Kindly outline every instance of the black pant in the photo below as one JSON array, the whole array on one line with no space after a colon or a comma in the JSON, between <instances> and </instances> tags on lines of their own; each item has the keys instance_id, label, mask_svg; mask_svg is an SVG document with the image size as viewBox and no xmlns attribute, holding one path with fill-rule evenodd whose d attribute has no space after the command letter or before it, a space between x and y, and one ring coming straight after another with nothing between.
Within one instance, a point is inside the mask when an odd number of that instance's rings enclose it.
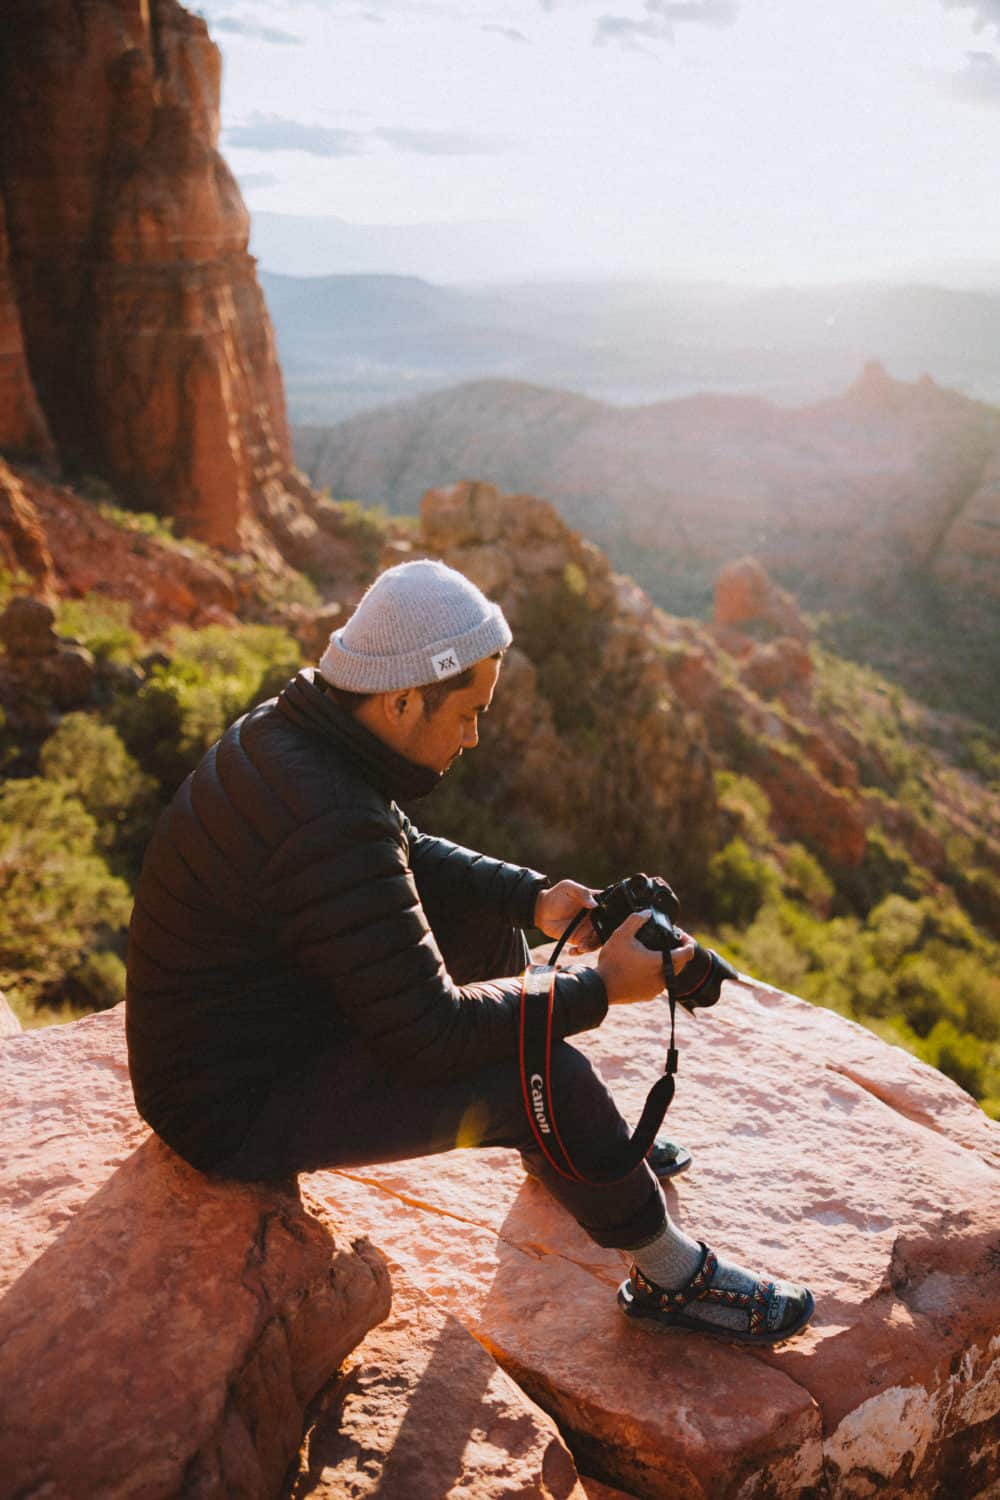
<instances>
[{"instance_id":1,"label":"black pant","mask_svg":"<svg viewBox=\"0 0 1000 1500\"><path fill-rule=\"evenodd\" d=\"M289 1177L301 1171L370 1165L436 1154L462 1146L516 1148L529 1158L536 1174L598 1244L610 1247L636 1246L656 1234L664 1222L665 1204L659 1184L644 1162L618 1183L589 1185L569 1181L553 1170L537 1147L525 1113L517 1059L493 1063L459 1078L430 1083L403 1083L379 1061L363 1038L351 1035L284 1076L272 1090L240 1150L215 1171L245 1180ZM629 1131L603 1082L582 1054L563 1041L552 1047L552 1095L561 1135L580 1171L599 1171ZM451 975L458 984L520 973L528 960L523 933L494 921L449 927L441 921L434 930Z\"/></svg>"}]
</instances>

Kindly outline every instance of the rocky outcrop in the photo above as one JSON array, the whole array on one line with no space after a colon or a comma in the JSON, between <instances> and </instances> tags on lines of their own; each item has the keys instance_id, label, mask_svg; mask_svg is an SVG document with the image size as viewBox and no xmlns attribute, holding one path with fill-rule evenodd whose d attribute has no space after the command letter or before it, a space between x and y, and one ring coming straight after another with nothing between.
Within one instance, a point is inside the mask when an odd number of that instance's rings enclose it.
<instances>
[{"instance_id":1,"label":"rocky outcrop","mask_svg":"<svg viewBox=\"0 0 1000 1500\"><path fill-rule=\"evenodd\" d=\"M378 1239L391 1263L469 1327L524 1388L559 1421L582 1468L646 1500L764 1496L962 1500L989 1493L1000 1463L1000 1242L994 1209L1000 1185L1000 1131L954 1083L850 1022L755 983L727 985L718 1008L694 1022L681 1018L681 1069L668 1129L694 1150L694 1166L668 1190L669 1208L685 1229L761 1268L806 1279L817 1295L817 1318L804 1336L773 1351L749 1350L692 1334L667 1334L625 1322L614 1303L623 1267L616 1254L596 1248L521 1169L513 1153L458 1151L444 1158L311 1177L309 1190L342 1206ZM579 1039L634 1120L663 1052L664 1007L656 1003L617 1008L599 1031Z\"/></svg>"},{"instance_id":2,"label":"rocky outcrop","mask_svg":"<svg viewBox=\"0 0 1000 1500\"><path fill-rule=\"evenodd\" d=\"M85 647L61 641L53 629L54 615L51 607L38 598L14 596L0 615L0 702L3 706L5 727L22 738L40 738L50 731L60 713L83 706L89 701L95 684L95 659Z\"/></svg>"},{"instance_id":3,"label":"rocky outcrop","mask_svg":"<svg viewBox=\"0 0 1000 1500\"><path fill-rule=\"evenodd\" d=\"M428 492L422 499L420 549L463 571L502 605L514 632L515 646L506 657L502 689L491 708L490 732L472 762L462 766L462 785L484 810L494 809L507 839L515 830L519 843L548 869L579 861L614 878L637 868L671 868L681 883L696 889L715 844L715 796L711 762L703 729L686 711L673 686L660 644L645 626L646 599L635 614L621 605L617 582L603 555L566 526L548 502L529 495L503 495L490 485L464 482Z\"/></svg>"},{"instance_id":4,"label":"rocky outcrop","mask_svg":"<svg viewBox=\"0 0 1000 1500\"><path fill-rule=\"evenodd\" d=\"M720 632L731 628L740 636L765 628L769 637L791 638L803 643L808 643L810 631L793 596L776 585L760 562L755 557L745 557L725 565L721 570L715 584L713 623Z\"/></svg>"},{"instance_id":5,"label":"rocky outcrop","mask_svg":"<svg viewBox=\"0 0 1000 1500\"><path fill-rule=\"evenodd\" d=\"M63 465L72 473L101 475L131 506L175 517L183 530L226 550L255 550L272 517L312 544L311 560L324 565L323 535L311 515L317 499L293 474L283 392L270 323L248 249L249 219L234 179L218 152L220 57L204 22L173 0L95 0L83 8L69 0L10 0L0 41L0 174L9 241L9 271L0 259L0 449L38 451L43 445L16 336L21 328L33 384Z\"/></svg>"},{"instance_id":6,"label":"rocky outcrop","mask_svg":"<svg viewBox=\"0 0 1000 1500\"><path fill-rule=\"evenodd\" d=\"M82 1500L234 1494L267 1500L276 1495L302 1437L304 1409L348 1353L389 1310L389 1283L383 1259L364 1239L351 1240L340 1210L311 1208L294 1193L213 1181L189 1168L149 1134L131 1105L121 1007L76 1023L5 1037L0 1048L0 1191L5 1234L0 1280L0 1497L50 1493Z\"/></svg>"}]
</instances>

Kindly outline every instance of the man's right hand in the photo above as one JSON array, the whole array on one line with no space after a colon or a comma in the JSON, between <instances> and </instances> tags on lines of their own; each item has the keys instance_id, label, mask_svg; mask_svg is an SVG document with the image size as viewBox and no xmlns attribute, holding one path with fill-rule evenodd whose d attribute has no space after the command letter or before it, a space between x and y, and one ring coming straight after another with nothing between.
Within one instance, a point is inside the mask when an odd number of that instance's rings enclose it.
<instances>
[{"instance_id":1,"label":"man's right hand","mask_svg":"<svg viewBox=\"0 0 1000 1500\"><path fill-rule=\"evenodd\" d=\"M650 910L630 914L605 943L598 957L597 968L604 982L610 1005L651 1000L664 991L663 952L647 948L635 936L652 914ZM686 943L670 954L675 972L679 973L695 952L695 940L685 933Z\"/></svg>"}]
</instances>

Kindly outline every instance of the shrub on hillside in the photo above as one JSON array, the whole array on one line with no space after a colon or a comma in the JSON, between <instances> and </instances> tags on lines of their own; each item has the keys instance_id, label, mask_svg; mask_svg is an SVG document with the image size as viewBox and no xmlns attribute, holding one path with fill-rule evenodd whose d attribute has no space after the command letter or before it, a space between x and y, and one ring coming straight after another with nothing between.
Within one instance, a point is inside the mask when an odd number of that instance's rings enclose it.
<instances>
[{"instance_id":1,"label":"shrub on hillside","mask_svg":"<svg viewBox=\"0 0 1000 1500\"><path fill-rule=\"evenodd\" d=\"M234 627L215 626L177 631L171 643L170 656L154 664L147 680L134 696L120 703L116 712L117 726L126 745L141 767L156 777L165 795L170 795L232 721L279 690L300 665L300 647L288 633L273 626L245 625Z\"/></svg>"},{"instance_id":2,"label":"shrub on hillside","mask_svg":"<svg viewBox=\"0 0 1000 1500\"><path fill-rule=\"evenodd\" d=\"M160 804L155 780L142 771L113 726L86 712L68 713L40 750L40 768L44 778L58 783L79 800L95 821L97 847L118 857L136 870Z\"/></svg>"},{"instance_id":3,"label":"shrub on hillside","mask_svg":"<svg viewBox=\"0 0 1000 1500\"><path fill-rule=\"evenodd\" d=\"M41 777L9 781L0 791L0 986L23 1010L59 994L61 985L96 951L110 947L123 936L131 905L127 884L112 874L98 849L96 821L64 786Z\"/></svg>"},{"instance_id":4,"label":"shrub on hillside","mask_svg":"<svg viewBox=\"0 0 1000 1500\"><path fill-rule=\"evenodd\" d=\"M752 921L764 903L777 889L779 882L776 872L767 862L754 856L742 838L732 840L710 860L708 868L708 901L715 921L743 928Z\"/></svg>"},{"instance_id":5,"label":"shrub on hillside","mask_svg":"<svg viewBox=\"0 0 1000 1500\"><path fill-rule=\"evenodd\" d=\"M133 661L141 650L141 638L131 625L131 609L127 601L110 599L96 593L89 593L79 599L62 600L58 607L56 628L61 635L77 639L91 651L97 661L122 664Z\"/></svg>"}]
</instances>

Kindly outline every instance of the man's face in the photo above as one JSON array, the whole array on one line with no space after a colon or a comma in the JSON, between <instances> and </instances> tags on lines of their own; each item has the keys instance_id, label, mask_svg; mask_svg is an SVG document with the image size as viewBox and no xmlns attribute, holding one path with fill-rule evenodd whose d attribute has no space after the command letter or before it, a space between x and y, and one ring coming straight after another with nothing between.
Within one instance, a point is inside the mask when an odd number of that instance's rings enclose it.
<instances>
[{"instance_id":1,"label":"man's face","mask_svg":"<svg viewBox=\"0 0 1000 1500\"><path fill-rule=\"evenodd\" d=\"M419 689L413 690L396 748L411 761L441 773L445 772L465 749L474 748L478 742L478 719L490 706L501 666L500 660L486 658L475 665L472 683L448 695L433 714L428 715Z\"/></svg>"}]
</instances>

